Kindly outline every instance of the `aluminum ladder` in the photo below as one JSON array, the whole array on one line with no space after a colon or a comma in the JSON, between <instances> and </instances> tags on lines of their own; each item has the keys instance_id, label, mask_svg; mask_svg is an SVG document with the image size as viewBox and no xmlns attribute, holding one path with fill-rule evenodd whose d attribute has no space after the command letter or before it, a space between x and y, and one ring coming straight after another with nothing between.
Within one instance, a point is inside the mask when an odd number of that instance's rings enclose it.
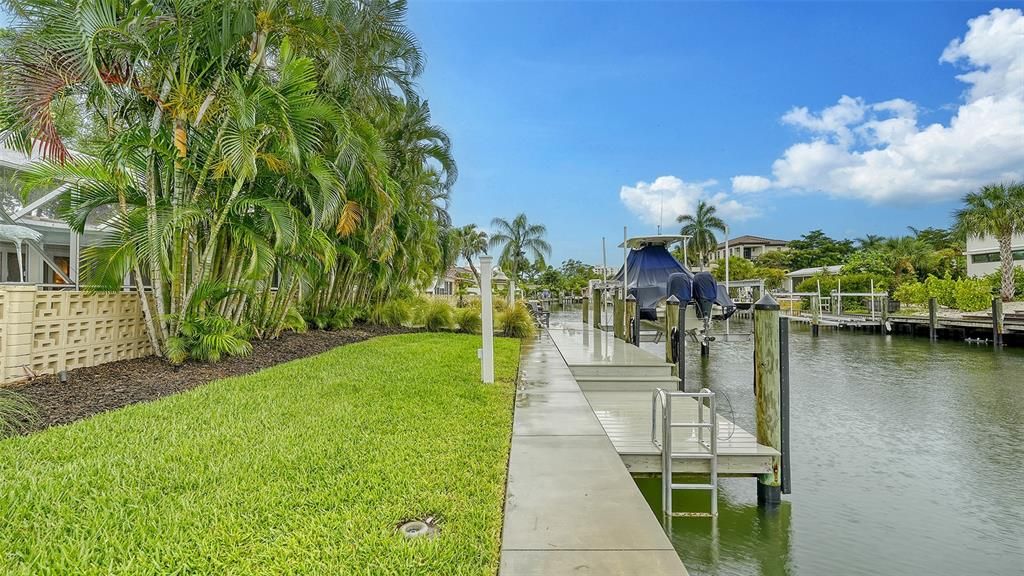
<instances>
[{"instance_id":1,"label":"aluminum ladder","mask_svg":"<svg viewBox=\"0 0 1024 576\"><path fill-rule=\"evenodd\" d=\"M667 390L659 388L654 391L652 399L651 442L662 451L662 498L663 512L666 516L701 517L718 517L718 432L715 393L706 388L694 393ZM711 514L699 512L673 512L672 507L673 490L706 490L711 492ZM672 478L673 462L677 460L708 460L710 470L708 483L675 483ZM697 422L672 422L672 402L673 398L685 398L694 400L697 405ZM688 429L696 431L696 450L687 452L674 452L672 433L673 429ZM661 438L659 442L657 431L658 415L659 407L661 411ZM710 413L705 421L705 409ZM707 430L708 440L704 439Z\"/></svg>"}]
</instances>

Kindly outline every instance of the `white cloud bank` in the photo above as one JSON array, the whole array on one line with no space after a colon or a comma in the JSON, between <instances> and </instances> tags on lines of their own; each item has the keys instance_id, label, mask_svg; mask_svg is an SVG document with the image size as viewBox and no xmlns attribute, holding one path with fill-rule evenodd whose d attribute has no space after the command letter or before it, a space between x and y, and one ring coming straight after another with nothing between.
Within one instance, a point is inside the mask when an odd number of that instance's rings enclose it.
<instances>
[{"instance_id":1,"label":"white cloud bank","mask_svg":"<svg viewBox=\"0 0 1024 576\"><path fill-rule=\"evenodd\" d=\"M758 211L754 208L738 201L721 192L716 192L711 189L717 185L717 180L708 180L700 182L687 182L675 176L660 176L650 183L641 181L632 186L622 186L620 190L620 199L627 208L645 222L654 225L663 224L663 232L676 228L676 217L683 214L693 214L699 201L703 200L716 207L719 215L729 221L740 221L758 215Z\"/></svg>"},{"instance_id":2,"label":"white cloud bank","mask_svg":"<svg viewBox=\"0 0 1024 576\"><path fill-rule=\"evenodd\" d=\"M835 105L815 113L804 107L794 107L782 117L783 122L813 134L810 140L790 146L772 165L772 177L741 175L731 178L734 193L758 192L771 188L820 191L839 196L865 199L874 202L903 202L953 199L988 182L1024 178L1024 15L1020 9L997 9L969 21L966 36L951 41L938 60L966 70L955 77L968 85L962 104L946 126L938 123L922 127L917 124L917 105L901 98L875 103L844 95Z\"/></svg>"}]
</instances>

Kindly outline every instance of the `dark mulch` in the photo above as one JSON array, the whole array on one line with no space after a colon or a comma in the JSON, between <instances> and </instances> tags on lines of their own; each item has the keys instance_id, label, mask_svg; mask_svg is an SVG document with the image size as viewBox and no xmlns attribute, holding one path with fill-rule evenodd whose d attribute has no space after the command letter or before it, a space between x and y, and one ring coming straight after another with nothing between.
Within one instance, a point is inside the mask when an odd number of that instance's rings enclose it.
<instances>
[{"instance_id":1,"label":"dark mulch","mask_svg":"<svg viewBox=\"0 0 1024 576\"><path fill-rule=\"evenodd\" d=\"M69 382L61 384L56 375L42 376L11 388L35 405L37 412L35 420L22 426L22 433L30 433L50 427L69 423L103 412L185 391L221 378L249 374L277 364L322 353L339 346L362 341L378 336L414 332L409 328L363 325L338 331L311 330L305 333L288 333L275 340L255 341L253 355L243 358L227 358L216 363L187 362L176 367L155 356L121 361L69 371Z\"/></svg>"}]
</instances>

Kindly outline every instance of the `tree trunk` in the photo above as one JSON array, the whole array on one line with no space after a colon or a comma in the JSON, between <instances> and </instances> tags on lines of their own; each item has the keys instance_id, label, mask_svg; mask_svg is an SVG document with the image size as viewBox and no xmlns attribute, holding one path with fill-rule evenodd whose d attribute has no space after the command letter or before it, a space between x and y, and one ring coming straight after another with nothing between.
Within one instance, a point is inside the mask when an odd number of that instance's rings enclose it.
<instances>
[{"instance_id":1,"label":"tree trunk","mask_svg":"<svg viewBox=\"0 0 1024 576\"><path fill-rule=\"evenodd\" d=\"M1012 301L1015 293L1012 245L1012 233L1000 234L998 239L1001 265L1001 297L1004 302Z\"/></svg>"},{"instance_id":2,"label":"tree trunk","mask_svg":"<svg viewBox=\"0 0 1024 576\"><path fill-rule=\"evenodd\" d=\"M470 268L476 280L478 288L481 286L481 280L480 275L478 271L470 258L467 257L467 261Z\"/></svg>"}]
</instances>

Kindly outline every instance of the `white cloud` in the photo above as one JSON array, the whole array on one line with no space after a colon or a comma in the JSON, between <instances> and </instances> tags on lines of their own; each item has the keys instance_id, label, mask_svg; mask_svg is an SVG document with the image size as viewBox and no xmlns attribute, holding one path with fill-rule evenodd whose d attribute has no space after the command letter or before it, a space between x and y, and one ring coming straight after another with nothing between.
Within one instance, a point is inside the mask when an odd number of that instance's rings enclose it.
<instances>
[{"instance_id":1,"label":"white cloud","mask_svg":"<svg viewBox=\"0 0 1024 576\"><path fill-rule=\"evenodd\" d=\"M675 227L675 218L682 214L693 213L699 201L703 200L717 207L718 214L727 220L740 221L756 216L759 212L756 208L740 202L721 192L711 190L719 183L715 180L707 180L699 182L687 182L675 176L660 176L650 183L643 181L638 182L633 186L622 186L620 190L620 199L625 206L642 220L652 225L662 224L665 230Z\"/></svg>"},{"instance_id":2,"label":"white cloud","mask_svg":"<svg viewBox=\"0 0 1024 576\"><path fill-rule=\"evenodd\" d=\"M917 104L900 98L874 103L844 95L833 105L816 114L805 107L794 107L782 117L783 122L809 131L812 139L791 146L772 164L772 178L745 175L732 178L734 192L780 188L820 191L839 196L860 198L878 202L952 199L991 181L1024 178L1024 15L1019 9L995 10L968 21L968 30L963 39L954 39L943 52L939 62L962 66L967 70L956 77L969 85L964 100L948 123L919 126Z\"/></svg>"},{"instance_id":3,"label":"white cloud","mask_svg":"<svg viewBox=\"0 0 1024 576\"><path fill-rule=\"evenodd\" d=\"M767 189L771 187L772 183L770 179L761 176L745 175L731 177L732 190L737 193L746 193L759 192Z\"/></svg>"}]
</instances>

